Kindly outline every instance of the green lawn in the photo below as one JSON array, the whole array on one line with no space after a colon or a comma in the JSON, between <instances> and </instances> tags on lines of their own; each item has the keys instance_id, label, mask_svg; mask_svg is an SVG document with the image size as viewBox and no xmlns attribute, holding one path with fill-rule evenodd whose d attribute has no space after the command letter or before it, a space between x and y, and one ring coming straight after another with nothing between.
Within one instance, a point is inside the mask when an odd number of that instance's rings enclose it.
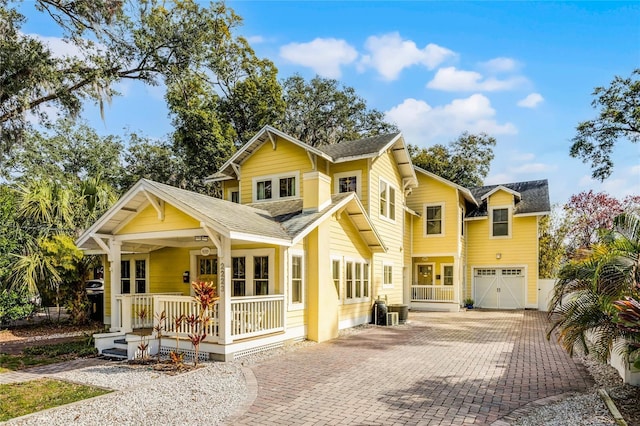
<instances>
[{"instance_id":1,"label":"green lawn","mask_svg":"<svg viewBox=\"0 0 640 426\"><path fill-rule=\"evenodd\" d=\"M29 347L24 349L21 355L0 354L0 373L8 371L13 371L35 366L55 363L77 358L95 355L97 351L92 345L88 345L86 340L48 345L40 345Z\"/></svg>"},{"instance_id":2,"label":"green lawn","mask_svg":"<svg viewBox=\"0 0 640 426\"><path fill-rule=\"evenodd\" d=\"M26 382L0 385L0 421L4 421L35 412L89 398L109 393L110 391L102 389L50 379L42 379Z\"/></svg>"}]
</instances>

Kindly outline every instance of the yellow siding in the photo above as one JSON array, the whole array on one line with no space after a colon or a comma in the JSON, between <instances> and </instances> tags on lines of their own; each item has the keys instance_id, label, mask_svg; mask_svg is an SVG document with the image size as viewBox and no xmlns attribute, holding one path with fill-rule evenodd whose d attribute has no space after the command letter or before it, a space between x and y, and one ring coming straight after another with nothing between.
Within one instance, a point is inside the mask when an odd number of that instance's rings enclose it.
<instances>
[{"instance_id":1,"label":"yellow siding","mask_svg":"<svg viewBox=\"0 0 640 426\"><path fill-rule=\"evenodd\" d=\"M514 205L514 196L507 192L500 190L490 196L488 202L488 206L499 206Z\"/></svg>"},{"instance_id":2,"label":"yellow siding","mask_svg":"<svg viewBox=\"0 0 640 426\"><path fill-rule=\"evenodd\" d=\"M256 177L273 175L291 172L300 172L300 182L298 182L300 190L299 196L303 196L302 181L302 174L312 170L310 160L305 149L285 140L278 138L275 151L271 142L267 142L258 148L255 153L248 158L241 166L241 183L240 188L241 204L253 203L253 178Z\"/></svg>"},{"instance_id":3,"label":"yellow siding","mask_svg":"<svg viewBox=\"0 0 640 426\"><path fill-rule=\"evenodd\" d=\"M145 208L138 214L118 232L119 235L133 233L147 232L166 231L185 229L200 228L200 223L187 214L167 203L164 212L164 220L159 220L157 212L151 204Z\"/></svg>"},{"instance_id":4,"label":"yellow siding","mask_svg":"<svg viewBox=\"0 0 640 426\"><path fill-rule=\"evenodd\" d=\"M468 231L467 250L467 285L466 294L471 295L472 272L472 267L483 266L498 267L527 266L527 304L533 305L537 303L538 252L537 247L538 242L537 229L537 216L521 217L512 217L512 238L501 238L493 239L489 238L490 219L485 219L466 222ZM496 258L496 253L500 253L501 259Z\"/></svg>"},{"instance_id":5,"label":"yellow siding","mask_svg":"<svg viewBox=\"0 0 640 426\"><path fill-rule=\"evenodd\" d=\"M240 186L239 181L234 179L235 180L232 180L222 181L223 197L224 200L231 201L230 195L229 195L228 191L233 188L239 188Z\"/></svg>"},{"instance_id":6,"label":"yellow siding","mask_svg":"<svg viewBox=\"0 0 640 426\"><path fill-rule=\"evenodd\" d=\"M371 190L370 213L371 220L381 236L383 242L387 248L387 253L374 254L372 281L374 298L380 295L386 296L390 304L403 303L403 232L403 226L404 216L402 208L405 202L402 181L394 158L389 150L372 162L370 177ZM395 223L380 217L379 183L381 177L395 187L395 208L396 212ZM389 262L393 264L393 287L383 288L383 262Z\"/></svg>"},{"instance_id":7,"label":"yellow siding","mask_svg":"<svg viewBox=\"0 0 640 426\"><path fill-rule=\"evenodd\" d=\"M186 295L190 295L190 284L186 284L182 282L182 273L190 269L190 253L188 248L165 248L150 253L149 262L149 292L153 293L174 292L180 292Z\"/></svg>"},{"instance_id":8,"label":"yellow siding","mask_svg":"<svg viewBox=\"0 0 640 426\"><path fill-rule=\"evenodd\" d=\"M456 188L445 184L421 173L417 173L419 186L413 190L407 201L408 207L421 214L421 218L414 223L413 236L413 252L418 255L432 253L457 253L459 241L459 200ZM425 236L425 205L444 203L444 236Z\"/></svg>"}]
</instances>

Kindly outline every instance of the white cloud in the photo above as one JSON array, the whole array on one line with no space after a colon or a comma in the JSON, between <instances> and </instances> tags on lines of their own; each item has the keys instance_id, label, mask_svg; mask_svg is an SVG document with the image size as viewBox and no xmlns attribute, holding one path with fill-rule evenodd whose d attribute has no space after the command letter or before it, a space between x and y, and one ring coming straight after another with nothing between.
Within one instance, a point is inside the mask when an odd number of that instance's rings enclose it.
<instances>
[{"instance_id":1,"label":"white cloud","mask_svg":"<svg viewBox=\"0 0 640 426\"><path fill-rule=\"evenodd\" d=\"M458 136L466 130L472 133L485 132L491 135L510 134L517 134L517 128L511 123L498 123L495 119L495 110L491 107L489 99L480 94L475 94L467 98L454 100L450 103L442 106L432 107L424 101L411 98L406 99L400 104L392 108L385 113L385 118L394 123L401 129L408 143L424 145L439 138L453 138Z\"/></svg>"},{"instance_id":2,"label":"white cloud","mask_svg":"<svg viewBox=\"0 0 640 426\"><path fill-rule=\"evenodd\" d=\"M541 163L528 163L509 168L511 169L509 170L516 174L533 174L538 173L549 172L557 169L556 165L552 165Z\"/></svg>"},{"instance_id":3,"label":"white cloud","mask_svg":"<svg viewBox=\"0 0 640 426\"><path fill-rule=\"evenodd\" d=\"M266 41L265 37L258 35L253 35L255 36L250 36L246 37L247 42L248 42L251 44L258 44L263 43Z\"/></svg>"},{"instance_id":4,"label":"white cloud","mask_svg":"<svg viewBox=\"0 0 640 426\"><path fill-rule=\"evenodd\" d=\"M504 57L498 57L485 62L480 63L480 66L488 72L491 73L496 73L509 72L516 71L519 66L518 62L513 59Z\"/></svg>"},{"instance_id":5,"label":"white cloud","mask_svg":"<svg viewBox=\"0 0 640 426\"><path fill-rule=\"evenodd\" d=\"M531 153L513 153L510 157L511 162L512 161L521 162L531 161L535 158L535 154Z\"/></svg>"},{"instance_id":6,"label":"white cloud","mask_svg":"<svg viewBox=\"0 0 640 426\"><path fill-rule=\"evenodd\" d=\"M379 36L369 36L365 43L365 49L369 52L362 59L360 64L362 68L367 67L373 67L385 80L396 80L403 69L415 65L423 65L429 70L433 69L448 59L457 56L455 52L432 43L427 45L421 49L417 47L416 43L410 40L403 40L399 33L395 32Z\"/></svg>"},{"instance_id":7,"label":"white cloud","mask_svg":"<svg viewBox=\"0 0 640 426\"><path fill-rule=\"evenodd\" d=\"M318 74L324 77L331 78L339 78L341 75L341 66L351 63L357 59L358 55L357 51L344 40L329 38L327 39L317 38L312 41L307 43L291 43L280 48L280 56L293 63L311 68Z\"/></svg>"},{"instance_id":8,"label":"white cloud","mask_svg":"<svg viewBox=\"0 0 640 426\"><path fill-rule=\"evenodd\" d=\"M528 96L521 100L517 102L517 105L521 107L528 108L533 108L537 107L540 103L544 101L544 98L538 93L532 93L528 95Z\"/></svg>"},{"instance_id":9,"label":"white cloud","mask_svg":"<svg viewBox=\"0 0 640 426\"><path fill-rule=\"evenodd\" d=\"M480 73L473 71L458 70L454 67L448 67L439 69L433 79L426 84L428 88L446 91L481 91L483 92L509 90L517 88L527 83L527 79L521 76L514 76L502 80L493 77L485 78Z\"/></svg>"}]
</instances>

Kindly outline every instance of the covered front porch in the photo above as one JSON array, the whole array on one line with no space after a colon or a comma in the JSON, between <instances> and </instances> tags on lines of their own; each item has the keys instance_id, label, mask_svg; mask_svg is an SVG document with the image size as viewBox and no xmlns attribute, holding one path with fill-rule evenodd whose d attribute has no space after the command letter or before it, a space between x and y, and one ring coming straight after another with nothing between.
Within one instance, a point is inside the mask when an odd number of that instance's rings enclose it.
<instances>
[{"instance_id":1,"label":"covered front porch","mask_svg":"<svg viewBox=\"0 0 640 426\"><path fill-rule=\"evenodd\" d=\"M461 264L459 256L451 255L432 255L412 258L412 280L410 298L412 309L430 311L458 311L461 305Z\"/></svg>"}]
</instances>

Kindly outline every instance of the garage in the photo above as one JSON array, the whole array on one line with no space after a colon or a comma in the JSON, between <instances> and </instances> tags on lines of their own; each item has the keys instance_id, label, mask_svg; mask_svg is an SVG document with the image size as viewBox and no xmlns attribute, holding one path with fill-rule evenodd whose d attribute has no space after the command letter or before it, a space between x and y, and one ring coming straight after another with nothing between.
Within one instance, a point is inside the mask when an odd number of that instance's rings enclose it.
<instances>
[{"instance_id":1,"label":"garage","mask_svg":"<svg viewBox=\"0 0 640 426\"><path fill-rule=\"evenodd\" d=\"M473 281L475 305L482 308L501 309L524 309L525 303L525 275L524 268L514 267L512 268L474 268L474 277Z\"/></svg>"}]
</instances>

